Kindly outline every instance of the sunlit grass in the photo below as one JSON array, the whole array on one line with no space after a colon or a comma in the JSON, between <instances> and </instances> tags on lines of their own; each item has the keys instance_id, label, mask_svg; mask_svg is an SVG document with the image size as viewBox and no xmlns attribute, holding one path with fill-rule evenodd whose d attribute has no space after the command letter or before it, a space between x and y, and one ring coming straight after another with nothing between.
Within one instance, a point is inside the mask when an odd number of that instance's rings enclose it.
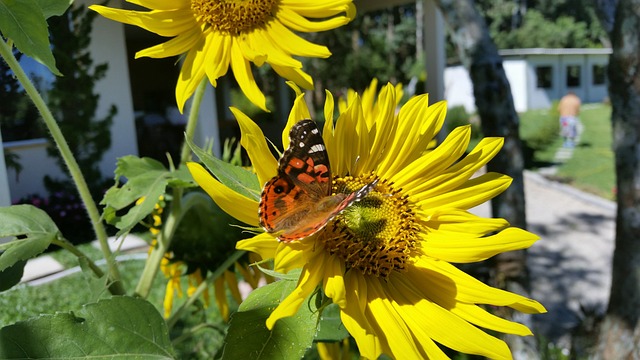
<instances>
[{"instance_id":1,"label":"sunlit grass","mask_svg":"<svg viewBox=\"0 0 640 360\"><path fill-rule=\"evenodd\" d=\"M580 116L583 127L580 141L574 149L572 157L565 162L555 163L558 167L556 179L581 189L609 199L613 199L615 183L615 168L612 147L611 121L610 117L611 111L610 106L599 104L588 104L583 106ZM557 115L554 111L546 110L534 110L520 114L521 124L521 136L526 137L537 131L542 124L552 118L557 120ZM554 156L562 145L562 140L557 134L547 148L537 151L534 156L534 162L540 166L555 164Z\"/></svg>"}]
</instances>

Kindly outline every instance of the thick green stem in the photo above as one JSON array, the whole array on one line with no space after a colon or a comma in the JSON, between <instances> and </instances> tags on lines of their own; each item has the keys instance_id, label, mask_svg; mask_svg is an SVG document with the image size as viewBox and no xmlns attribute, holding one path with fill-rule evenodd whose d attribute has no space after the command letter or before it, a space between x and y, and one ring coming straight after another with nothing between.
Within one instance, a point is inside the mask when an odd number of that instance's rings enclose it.
<instances>
[{"instance_id":1,"label":"thick green stem","mask_svg":"<svg viewBox=\"0 0 640 360\"><path fill-rule=\"evenodd\" d=\"M194 135L198 120L200 106L206 89L207 81L205 77L201 82L196 90L191 107L189 116L185 131L187 139L192 140ZM191 159L191 150L189 146L186 141L183 144L181 154L181 164L184 164Z\"/></svg>"},{"instance_id":2,"label":"thick green stem","mask_svg":"<svg viewBox=\"0 0 640 360\"><path fill-rule=\"evenodd\" d=\"M84 204L102 251L108 264L109 282L110 283L109 290L113 295L121 295L125 293L115 259L112 254L108 244L108 237L101 220L99 211L91 195L86 182L74 157L59 127L46 103L14 57L10 46L0 38L0 56L4 59L27 93L40 113L44 122L48 129L69 171Z\"/></svg>"},{"instance_id":3,"label":"thick green stem","mask_svg":"<svg viewBox=\"0 0 640 360\"><path fill-rule=\"evenodd\" d=\"M180 221L182 216L186 210L182 208L182 203L183 188L175 187L172 194L173 199L170 205L169 215L163 224L162 229L157 238L157 246L153 248L146 263L136 288L135 293L143 298L147 298L159 269L162 259L169 248L174 234ZM197 124L200 106L206 87L206 79L203 79L195 92L192 102L185 132L188 139L192 140ZM189 161L191 154L191 150L185 140L181 154L181 165Z\"/></svg>"},{"instance_id":4,"label":"thick green stem","mask_svg":"<svg viewBox=\"0 0 640 360\"><path fill-rule=\"evenodd\" d=\"M210 285L230 267L245 254L245 251L237 250L220 266L212 273L200 284L192 295L175 311L166 322L170 330L182 316L183 314Z\"/></svg>"}]
</instances>

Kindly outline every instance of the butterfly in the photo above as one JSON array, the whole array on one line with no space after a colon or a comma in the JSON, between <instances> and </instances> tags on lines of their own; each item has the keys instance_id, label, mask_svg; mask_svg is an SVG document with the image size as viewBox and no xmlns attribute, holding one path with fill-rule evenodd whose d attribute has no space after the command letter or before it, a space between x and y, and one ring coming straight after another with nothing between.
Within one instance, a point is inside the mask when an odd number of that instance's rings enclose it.
<instances>
[{"instance_id":1,"label":"butterfly","mask_svg":"<svg viewBox=\"0 0 640 360\"><path fill-rule=\"evenodd\" d=\"M290 144L279 160L277 175L271 179L264 185L259 204L259 223L269 233L277 234L279 240L285 242L295 241L312 235L325 227L328 222L353 203L362 199L374 188L378 179L349 194L340 193L332 195L332 177L329 159L323 139L314 120L303 120L292 126L289 135Z\"/></svg>"}]
</instances>

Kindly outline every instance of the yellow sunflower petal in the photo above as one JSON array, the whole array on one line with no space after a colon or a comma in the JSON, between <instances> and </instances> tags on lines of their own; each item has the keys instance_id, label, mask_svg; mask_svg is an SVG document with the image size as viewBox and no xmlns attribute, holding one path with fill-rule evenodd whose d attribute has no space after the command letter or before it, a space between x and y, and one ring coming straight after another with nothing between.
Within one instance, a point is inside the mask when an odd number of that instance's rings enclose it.
<instances>
[{"instance_id":1,"label":"yellow sunflower petal","mask_svg":"<svg viewBox=\"0 0 640 360\"><path fill-rule=\"evenodd\" d=\"M278 46L284 51L290 54L294 54L298 56L322 58L328 58L331 54L327 47L312 43L300 37L284 26L277 20L268 23L268 34L274 39L279 39Z\"/></svg>"},{"instance_id":2,"label":"yellow sunflower petal","mask_svg":"<svg viewBox=\"0 0 640 360\"><path fill-rule=\"evenodd\" d=\"M394 358L403 359L419 359L425 357L424 351L421 347L419 341L413 341L413 336L404 318L397 310L385 292L379 279L374 277L367 280L368 314L369 321L374 327L377 333L384 334L388 344L390 353ZM392 298L398 298L400 294L394 294ZM441 324L447 323L443 321Z\"/></svg>"},{"instance_id":3,"label":"yellow sunflower petal","mask_svg":"<svg viewBox=\"0 0 640 360\"><path fill-rule=\"evenodd\" d=\"M510 225L506 220L499 218L486 218L475 215L463 210L455 209L443 209L433 212L427 209L420 209L419 213L421 217L429 220L425 222L427 228L433 229L437 229L439 233L448 234L448 236L457 236L461 234L465 236L473 235L478 237L504 229Z\"/></svg>"},{"instance_id":4,"label":"yellow sunflower petal","mask_svg":"<svg viewBox=\"0 0 640 360\"><path fill-rule=\"evenodd\" d=\"M150 0L127 0L127 2L141 6L149 9L164 10L169 10L189 8L191 3L191 0L175 0L168 2L164 1Z\"/></svg>"},{"instance_id":5,"label":"yellow sunflower petal","mask_svg":"<svg viewBox=\"0 0 640 360\"><path fill-rule=\"evenodd\" d=\"M524 249L529 247L540 238L536 235L518 228L508 228L496 234L484 237L453 238L447 234L443 234L436 232L426 235L423 244L423 251L426 255L443 260L456 263L465 263L482 261L490 257L502 252Z\"/></svg>"},{"instance_id":6,"label":"yellow sunflower petal","mask_svg":"<svg viewBox=\"0 0 640 360\"><path fill-rule=\"evenodd\" d=\"M333 303L337 304L339 307L344 308L346 305L346 291L343 274L345 273L345 266L344 262L334 256L330 256L324 271L325 275L323 282L323 288L327 296L332 299Z\"/></svg>"},{"instance_id":7,"label":"yellow sunflower petal","mask_svg":"<svg viewBox=\"0 0 640 360\"><path fill-rule=\"evenodd\" d=\"M293 316L298 310L308 296L314 291L316 287L322 280L323 272L314 270L323 267L325 260L325 256L318 256L310 259L310 262L303 267L297 286L292 293L285 298L271 314L267 320L266 325L269 330L272 330L277 320L281 319L281 318Z\"/></svg>"},{"instance_id":8,"label":"yellow sunflower petal","mask_svg":"<svg viewBox=\"0 0 640 360\"><path fill-rule=\"evenodd\" d=\"M471 354L476 354L498 359L511 359L510 350L504 341L491 336L438 305L425 299L414 290L414 286L401 277L395 277L388 284L390 290L397 301L394 307L416 335L418 339L429 338L452 349Z\"/></svg>"},{"instance_id":9,"label":"yellow sunflower petal","mask_svg":"<svg viewBox=\"0 0 640 360\"><path fill-rule=\"evenodd\" d=\"M491 199L504 191L510 184L512 180L509 176L496 173L487 173L473 179L469 180L462 186L457 189L428 198L421 199L417 199L416 203L419 207L437 210L441 208L448 208L469 209L485 202Z\"/></svg>"},{"instance_id":10,"label":"yellow sunflower petal","mask_svg":"<svg viewBox=\"0 0 640 360\"><path fill-rule=\"evenodd\" d=\"M202 66L204 62L204 57L198 49L204 45L204 41L201 40L198 46L191 49L187 54L180 72L176 86L175 92L177 104L180 111L182 114L187 99L193 94L205 75L205 68Z\"/></svg>"},{"instance_id":11,"label":"yellow sunflower petal","mask_svg":"<svg viewBox=\"0 0 640 360\"><path fill-rule=\"evenodd\" d=\"M247 152L256 173L261 184L265 183L277 174L277 160L273 157L260 127L256 124L248 117L238 109L231 107L230 109L238 122L241 132L241 144Z\"/></svg>"},{"instance_id":12,"label":"yellow sunflower petal","mask_svg":"<svg viewBox=\"0 0 640 360\"><path fill-rule=\"evenodd\" d=\"M274 259L275 266L274 271L281 273L287 273L292 270L301 268L307 263L309 254L312 252L313 246L315 246L313 242L302 241L290 244L279 242Z\"/></svg>"},{"instance_id":13,"label":"yellow sunflower petal","mask_svg":"<svg viewBox=\"0 0 640 360\"><path fill-rule=\"evenodd\" d=\"M345 287L352 290L346 292L347 307L341 309L341 319L345 327L354 338L357 344L361 356L367 359L377 359L383 351L383 346L378 336L374 335L373 329L364 313L364 310L367 304L367 284L362 275L354 271L348 271L345 276Z\"/></svg>"},{"instance_id":14,"label":"yellow sunflower petal","mask_svg":"<svg viewBox=\"0 0 640 360\"><path fill-rule=\"evenodd\" d=\"M186 164L192 176L196 182L215 202L222 210L240 221L253 226L258 226L258 203L232 190L225 186L217 180L203 167L199 163L190 162Z\"/></svg>"},{"instance_id":15,"label":"yellow sunflower petal","mask_svg":"<svg viewBox=\"0 0 640 360\"><path fill-rule=\"evenodd\" d=\"M186 52L190 49L196 46L201 37L201 32L198 29L180 34L168 41L145 49L140 51L136 52L135 57L137 59L141 57L160 58L170 57L180 55Z\"/></svg>"},{"instance_id":16,"label":"yellow sunflower petal","mask_svg":"<svg viewBox=\"0 0 640 360\"><path fill-rule=\"evenodd\" d=\"M238 241L236 244L236 249L248 251L256 253L260 255L264 259L270 259L275 257L278 246L278 241L271 234L265 233L260 233L251 238Z\"/></svg>"},{"instance_id":17,"label":"yellow sunflower petal","mask_svg":"<svg viewBox=\"0 0 640 360\"><path fill-rule=\"evenodd\" d=\"M270 63L271 66L276 73L280 76L284 78L294 82L303 88L308 89L313 89L313 80L311 76L302 70L298 68L292 67L282 66Z\"/></svg>"},{"instance_id":18,"label":"yellow sunflower petal","mask_svg":"<svg viewBox=\"0 0 640 360\"><path fill-rule=\"evenodd\" d=\"M215 32L212 32L206 36L206 44L207 42L206 50L209 61L204 64L206 74L211 84L215 86L217 82L217 79L227 73L230 63L231 39L229 36L221 35Z\"/></svg>"},{"instance_id":19,"label":"yellow sunflower petal","mask_svg":"<svg viewBox=\"0 0 640 360\"><path fill-rule=\"evenodd\" d=\"M305 96L296 85L292 83L289 85L295 86L294 88L297 94L293 105L288 117L287 123L284 128L282 134L282 141L283 149L287 149L289 146L289 134L290 130L293 125L301 120L306 119L311 119L310 113L305 101Z\"/></svg>"},{"instance_id":20,"label":"yellow sunflower petal","mask_svg":"<svg viewBox=\"0 0 640 360\"><path fill-rule=\"evenodd\" d=\"M338 16L324 20L312 21L308 20L296 12L283 6L278 12L278 16L281 22L287 27L296 31L307 32L315 32L329 30L345 25L351 21L350 17Z\"/></svg>"},{"instance_id":21,"label":"yellow sunflower petal","mask_svg":"<svg viewBox=\"0 0 640 360\"><path fill-rule=\"evenodd\" d=\"M164 10L155 10L147 12L143 12L110 8L99 5L92 5L88 7L101 15L109 19L131 25L137 26L149 31L165 37L171 37L188 32L194 28L199 28L195 20L190 9Z\"/></svg>"},{"instance_id":22,"label":"yellow sunflower petal","mask_svg":"<svg viewBox=\"0 0 640 360\"><path fill-rule=\"evenodd\" d=\"M424 154L397 172L391 175L390 179L402 187L410 188L414 194L419 192L414 190L414 186L423 182L434 179L435 175L440 173L457 161L465 152L469 143L471 130L470 126L462 126L454 129L441 144L432 151Z\"/></svg>"},{"instance_id":23,"label":"yellow sunflower petal","mask_svg":"<svg viewBox=\"0 0 640 360\"><path fill-rule=\"evenodd\" d=\"M437 292L465 303L485 304L497 306L507 306L522 312L529 313L543 313L547 310L539 303L526 297L489 286L476 279L450 264L446 262L426 257L420 257L416 259L415 266L412 271L407 272L408 281L415 284L425 284L425 289L429 289L429 293L433 292Z\"/></svg>"},{"instance_id":24,"label":"yellow sunflower petal","mask_svg":"<svg viewBox=\"0 0 640 360\"><path fill-rule=\"evenodd\" d=\"M250 62L244 57L237 39L234 39L234 42L231 47L230 62L235 79L243 92L252 103L264 111L268 112L266 105L266 99L264 95L258 87L256 83L251 69Z\"/></svg>"}]
</instances>

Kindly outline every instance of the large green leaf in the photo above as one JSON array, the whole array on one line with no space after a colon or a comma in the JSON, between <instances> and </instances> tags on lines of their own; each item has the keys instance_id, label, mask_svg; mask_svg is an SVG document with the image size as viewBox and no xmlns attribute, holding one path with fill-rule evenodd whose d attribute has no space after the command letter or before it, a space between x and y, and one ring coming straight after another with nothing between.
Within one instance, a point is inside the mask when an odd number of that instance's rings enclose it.
<instances>
[{"instance_id":1,"label":"large green leaf","mask_svg":"<svg viewBox=\"0 0 640 360\"><path fill-rule=\"evenodd\" d=\"M57 75L61 75L55 65L55 61L50 47L48 30L45 15L41 7L36 0L0 0L0 31L4 37L12 40L19 51L48 67L51 72ZM47 10L48 14L59 9L50 9L47 5Z\"/></svg>"},{"instance_id":2,"label":"large green leaf","mask_svg":"<svg viewBox=\"0 0 640 360\"><path fill-rule=\"evenodd\" d=\"M78 359L173 359L174 356L166 324L154 306L145 300L129 297L115 297L87 305L77 312L59 313L52 315L44 315L10 325L0 329L0 359L31 359L35 358Z\"/></svg>"},{"instance_id":3,"label":"large green leaf","mask_svg":"<svg viewBox=\"0 0 640 360\"><path fill-rule=\"evenodd\" d=\"M5 250L0 256L0 272L22 260L26 260L35 256L43 252L60 233L56 225L44 211L31 205L17 205L13 206L0 208L0 237L19 237L10 242L0 245L0 251Z\"/></svg>"},{"instance_id":4,"label":"large green leaf","mask_svg":"<svg viewBox=\"0 0 640 360\"><path fill-rule=\"evenodd\" d=\"M261 184L259 184L257 176L253 173L241 167L233 165L218 159L206 151L195 145L188 137L186 140L192 150L204 164L216 177L224 185L242 195L254 200L259 200L261 193Z\"/></svg>"},{"instance_id":5,"label":"large green leaf","mask_svg":"<svg viewBox=\"0 0 640 360\"><path fill-rule=\"evenodd\" d=\"M49 19L48 18L52 16L59 16L63 14L69 7L73 2L73 0L38 0L37 2L41 9L45 18Z\"/></svg>"},{"instance_id":6,"label":"large green leaf","mask_svg":"<svg viewBox=\"0 0 640 360\"><path fill-rule=\"evenodd\" d=\"M184 187L195 186L189 174L185 167L173 172L168 170L158 161L148 158L141 158L131 155L118 158L116 171L116 184L106 192L101 204L106 205L104 217L107 222L116 226L120 230L117 235L121 235L131 229L153 211L155 205L158 201L159 197L165 193L167 185ZM126 208L133 205L126 214L119 216L117 212ZM125 185L119 186L119 180L123 177L127 179ZM134 204L139 198L145 198L140 204Z\"/></svg>"},{"instance_id":7,"label":"large green leaf","mask_svg":"<svg viewBox=\"0 0 640 360\"><path fill-rule=\"evenodd\" d=\"M222 355L222 359L300 359L311 345L316 331L317 313L306 299L296 315L278 320L271 332L266 328L265 321L276 307L297 286L295 281L280 280L255 290L250 295L241 305L238 312L232 315Z\"/></svg>"}]
</instances>

